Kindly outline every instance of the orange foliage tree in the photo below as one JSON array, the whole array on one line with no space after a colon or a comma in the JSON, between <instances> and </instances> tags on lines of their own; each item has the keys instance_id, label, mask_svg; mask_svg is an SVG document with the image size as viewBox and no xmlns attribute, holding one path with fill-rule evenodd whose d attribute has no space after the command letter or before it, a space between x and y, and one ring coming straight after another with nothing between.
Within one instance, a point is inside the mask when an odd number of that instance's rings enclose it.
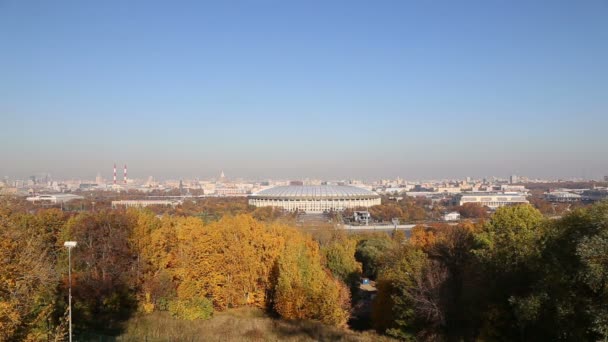
<instances>
[{"instance_id":1,"label":"orange foliage tree","mask_svg":"<svg viewBox=\"0 0 608 342\"><path fill-rule=\"evenodd\" d=\"M217 310L249 305L274 309L282 316L289 319L302 318L315 319L329 324L342 325L347 321L349 309L349 293L344 284L332 276L325 267L317 243L294 229L280 223L262 222L249 215L226 216L217 221L206 224L199 218L191 217L165 216L158 220L152 213L132 212L136 223L131 240L138 256L142 291L139 300L142 311L167 310L183 318L205 318L211 313L198 310L208 302ZM291 308L301 308L296 315Z\"/></svg>"}]
</instances>

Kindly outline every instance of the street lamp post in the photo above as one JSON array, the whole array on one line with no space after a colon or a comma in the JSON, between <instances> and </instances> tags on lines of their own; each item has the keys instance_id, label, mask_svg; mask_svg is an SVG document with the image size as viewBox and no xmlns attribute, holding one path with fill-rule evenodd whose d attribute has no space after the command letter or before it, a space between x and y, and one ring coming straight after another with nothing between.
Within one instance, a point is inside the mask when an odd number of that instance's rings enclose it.
<instances>
[{"instance_id":1,"label":"street lamp post","mask_svg":"<svg viewBox=\"0 0 608 342\"><path fill-rule=\"evenodd\" d=\"M69 304L69 342L72 342L72 306L71 302L72 298L71 293L72 282L71 271L71 249L75 247L76 247L77 243L76 241L67 241L63 244L68 250L68 258L69 266L68 270L69 274L69 294L68 298Z\"/></svg>"}]
</instances>

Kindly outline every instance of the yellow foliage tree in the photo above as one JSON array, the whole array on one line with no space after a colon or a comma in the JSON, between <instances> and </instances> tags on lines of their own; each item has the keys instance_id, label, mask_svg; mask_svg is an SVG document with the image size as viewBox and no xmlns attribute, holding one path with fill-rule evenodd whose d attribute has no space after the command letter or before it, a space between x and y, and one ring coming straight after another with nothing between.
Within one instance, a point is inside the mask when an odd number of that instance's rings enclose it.
<instances>
[{"instance_id":1,"label":"yellow foliage tree","mask_svg":"<svg viewBox=\"0 0 608 342\"><path fill-rule=\"evenodd\" d=\"M281 225L268 225L257 221L248 215L239 215L234 217L226 217L203 228L191 230L184 240L180 242L183 253L180 263L180 275L182 281L178 289L178 297L201 296L212 298L215 307L220 310L230 307L236 307L244 305L264 306L266 302L266 295L270 288L269 279L273 265L281 250L285 240L285 235L281 233Z\"/></svg>"},{"instance_id":2,"label":"yellow foliage tree","mask_svg":"<svg viewBox=\"0 0 608 342\"><path fill-rule=\"evenodd\" d=\"M318 245L308 237L296 234L286 244L277 264L277 276L274 299L274 309L283 317L287 319L315 319L327 324L339 326L345 325L349 317L350 296L348 290L343 283L335 279L323 266Z\"/></svg>"},{"instance_id":3,"label":"yellow foliage tree","mask_svg":"<svg viewBox=\"0 0 608 342\"><path fill-rule=\"evenodd\" d=\"M143 291L140 299L142 311L167 310L180 317L190 319L210 317L208 302L217 310L248 305L267 307L270 302L281 316L292 319L302 318L315 319L332 325L344 325L349 316L349 292L343 283L333 277L324 266L318 244L309 237L305 237L296 230L280 223L261 222L250 215L225 216L218 221L205 225L201 219L194 217L165 216L160 220L150 213L132 212L136 224L131 242L141 257ZM354 240L351 248L354 255Z\"/></svg>"},{"instance_id":4,"label":"yellow foliage tree","mask_svg":"<svg viewBox=\"0 0 608 342\"><path fill-rule=\"evenodd\" d=\"M57 273L53 265L49 250L45 245L43 236L35 234L35 226L17 226L11 218L0 215L0 340L30 340L42 335L43 325L50 316L53 304L52 300L58 279Z\"/></svg>"}]
</instances>

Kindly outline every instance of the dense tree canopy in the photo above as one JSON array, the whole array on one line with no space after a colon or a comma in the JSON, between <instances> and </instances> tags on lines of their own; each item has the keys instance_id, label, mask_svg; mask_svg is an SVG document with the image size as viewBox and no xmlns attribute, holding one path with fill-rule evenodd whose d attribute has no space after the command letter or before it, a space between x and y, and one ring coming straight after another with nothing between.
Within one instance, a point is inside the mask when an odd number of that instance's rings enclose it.
<instances>
[{"instance_id":1,"label":"dense tree canopy","mask_svg":"<svg viewBox=\"0 0 608 342\"><path fill-rule=\"evenodd\" d=\"M136 312L168 311L181 319L203 319L211 316L213 311L242 306L255 306L274 311L285 319L314 319L331 325L344 325L348 319L350 307L350 294L338 273L335 277L327 267L327 261L317 242L283 223L274 210L254 211L255 215L222 213L221 217L205 223L203 216L167 215L160 217L150 210L106 210L66 214L57 209L43 210L30 214L4 205L0 210L0 340L62 338L66 332L67 254L62 244L67 240L75 240L79 245L72 251L74 328L77 335L94 332L113 333L119 330L122 322ZM344 260L355 273L358 265L354 260L354 241L343 250L337 242L327 249L331 265L338 267Z\"/></svg>"},{"instance_id":2,"label":"dense tree canopy","mask_svg":"<svg viewBox=\"0 0 608 342\"><path fill-rule=\"evenodd\" d=\"M181 319L207 319L216 311L245 306L261 307L289 320L310 319L337 326L344 326L350 317L351 301L362 300L356 295L361 275L376 280L377 291L372 307L373 326L379 331L400 339L428 341L543 341L547 340L590 341L608 340L608 202L572 210L559 219L547 219L530 204L500 208L485 221L457 224L419 224L406 235L400 231L389 234L350 235L329 229L322 239L315 239L291 226L284 216L274 209L240 211L241 205L210 203L181 208L192 213L208 205L210 215L189 214L185 211L159 216L151 210L99 210L92 212L67 213L57 209L30 210L22 202L0 204L0 340L62 340L66 334L67 270L67 253L62 241L75 240L79 242L72 255L75 331L79 337L91 332L110 334L119 330L122 322L132 314L166 311ZM391 210L408 212L408 204L391 205ZM421 203L410 202L410 206L420 207Z\"/></svg>"},{"instance_id":3,"label":"dense tree canopy","mask_svg":"<svg viewBox=\"0 0 608 342\"><path fill-rule=\"evenodd\" d=\"M321 251L325 259L325 263L333 275L347 284L354 285L359 279L361 275L361 263L357 261L355 257L357 245L357 241L355 238L349 237L344 231L336 230L333 233L332 237L326 245L322 246Z\"/></svg>"},{"instance_id":4,"label":"dense tree canopy","mask_svg":"<svg viewBox=\"0 0 608 342\"><path fill-rule=\"evenodd\" d=\"M310 318L319 320L325 323L340 326L346 324L349 317L350 300L348 290L345 285L333 277L322 265L320 252L316 243L307 237L296 235L286 241L284 251L278 260L276 270L276 286L274 290L274 309L282 316L288 319L297 319Z\"/></svg>"},{"instance_id":5,"label":"dense tree canopy","mask_svg":"<svg viewBox=\"0 0 608 342\"><path fill-rule=\"evenodd\" d=\"M56 293L55 288L60 280L54 262L55 246L47 241L47 232L40 223L44 218L37 219L28 215L16 217L14 222L10 217L0 214L0 340L36 340L41 339L46 335L45 328L47 321L52 318ZM47 215L53 216L54 212Z\"/></svg>"},{"instance_id":6,"label":"dense tree canopy","mask_svg":"<svg viewBox=\"0 0 608 342\"><path fill-rule=\"evenodd\" d=\"M360 240L357 245L355 255L356 259L361 262L363 275L372 279L376 279L384 253L391 247L392 241L385 235L377 235L365 238Z\"/></svg>"},{"instance_id":7,"label":"dense tree canopy","mask_svg":"<svg viewBox=\"0 0 608 342\"><path fill-rule=\"evenodd\" d=\"M466 218L477 218L482 219L487 217L487 209L478 203L466 203L456 209L461 215L461 217Z\"/></svg>"},{"instance_id":8,"label":"dense tree canopy","mask_svg":"<svg viewBox=\"0 0 608 342\"><path fill-rule=\"evenodd\" d=\"M399 338L409 340L456 340L529 341L552 340L592 341L608 339L608 258L608 202L585 209L579 209L559 220L546 220L539 211L528 205L499 208L484 225L462 224L456 226L440 225L414 228L409 242L391 245L374 259L380 264L378 275L378 295L374 303L374 322L377 329Z\"/></svg>"},{"instance_id":9,"label":"dense tree canopy","mask_svg":"<svg viewBox=\"0 0 608 342\"><path fill-rule=\"evenodd\" d=\"M398 219L402 222L409 222L420 221L429 218L431 214L429 209L430 205L430 200L407 197L399 201L392 201L385 198L382 199L382 204L380 205L373 206L368 209L373 219L378 221L391 222L392 219Z\"/></svg>"}]
</instances>

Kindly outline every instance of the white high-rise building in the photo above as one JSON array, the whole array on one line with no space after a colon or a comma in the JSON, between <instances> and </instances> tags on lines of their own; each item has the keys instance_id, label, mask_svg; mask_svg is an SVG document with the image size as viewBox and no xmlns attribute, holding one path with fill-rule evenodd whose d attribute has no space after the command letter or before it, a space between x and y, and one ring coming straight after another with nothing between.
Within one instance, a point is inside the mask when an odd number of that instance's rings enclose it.
<instances>
[{"instance_id":1,"label":"white high-rise building","mask_svg":"<svg viewBox=\"0 0 608 342\"><path fill-rule=\"evenodd\" d=\"M96 184L98 184L99 185L104 183L103 178L102 178L100 173L98 173L95 180Z\"/></svg>"}]
</instances>

